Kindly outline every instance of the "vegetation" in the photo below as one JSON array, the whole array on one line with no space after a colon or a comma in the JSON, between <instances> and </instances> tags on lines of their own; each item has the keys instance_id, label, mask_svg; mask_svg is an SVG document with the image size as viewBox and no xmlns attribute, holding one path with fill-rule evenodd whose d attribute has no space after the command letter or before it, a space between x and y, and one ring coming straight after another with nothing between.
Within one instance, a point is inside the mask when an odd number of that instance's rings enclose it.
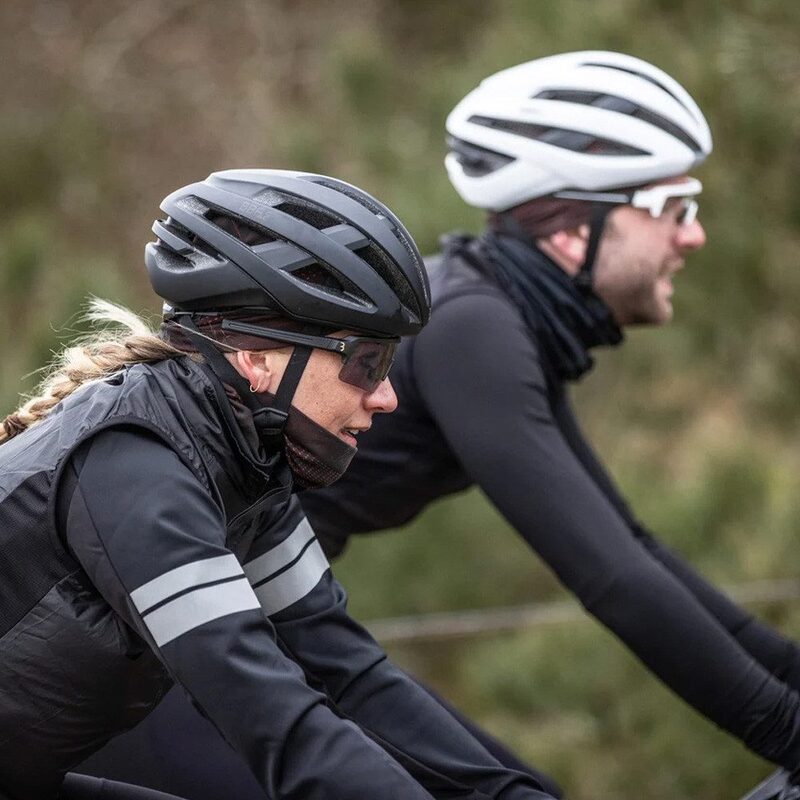
<instances>
[{"instance_id":1,"label":"vegetation","mask_svg":"<svg viewBox=\"0 0 800 800\"><path fill-rule=\"evenodd\" d=\"M140 262L159 198L177 186L230 166L260 165L325 171L371 189L403 218L427 252L449 228L478 229L481 215L467 209L450 188L441 165L445 114L479 79L497 69L548 53L578 49L615 49L648 58L681 79L705 110L715 135L715 153L698 174L706 185L701 212L710 242L677 279L676 322L665 330L632 332L623 348L601 355L597 370L577 388L576 401L594 442L644 521L715 580L732 582L797 575L800 449L799 372L800 228L800 5L790 0L603 0L591 4L576 0L393 0L232 0L223 7L209 0L8 1L0 4L3 91L0 108L0 285L2 289L0 395L5 411L36 384L33 372L72 334L76 312L89 292L157 312ZM573 799L626 798L729 800L769 769L681 704L595 623L587 621L471 640L392 647L392 655L561 781ZM473 492L437 505L407 530L355 543L338 568L359 618L547 600L563 596L561 589L479 494ZM800 604L776 604L758 609L789 634L800 635Z\"/></svg>"}]
</instances>

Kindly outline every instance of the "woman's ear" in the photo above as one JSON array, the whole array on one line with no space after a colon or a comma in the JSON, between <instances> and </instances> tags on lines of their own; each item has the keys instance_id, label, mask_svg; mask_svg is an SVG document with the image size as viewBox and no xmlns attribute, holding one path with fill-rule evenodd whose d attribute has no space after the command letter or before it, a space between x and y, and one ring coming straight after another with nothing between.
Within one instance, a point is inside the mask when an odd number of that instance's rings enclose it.
<instances>
[{"instance_id":1,"label":"woman's ear","mask_svg":"<svg viewBox=\"0 0 800 800\"><path fill-rule=\"evenodd\" d=\"M573 228L558 231L548 236L537 239L536 243L540 250L548 256L570 275L576 275L585 260L588 243L589 229L589 224L582 224Z\"/></svg>"},{"instance_id":2,"label":"woman's ear","mask_svg":"<svg viewBox=\"0 0 800 800\"><path fill-rule=\"evenodd\" d=\"M231 355L234 365L239 373L248 381L253 392L263 392L268 390L271 384L274 370L270 361L266 356L266 351L251 351L241 350Z\"/></svg>"}]
</instances>

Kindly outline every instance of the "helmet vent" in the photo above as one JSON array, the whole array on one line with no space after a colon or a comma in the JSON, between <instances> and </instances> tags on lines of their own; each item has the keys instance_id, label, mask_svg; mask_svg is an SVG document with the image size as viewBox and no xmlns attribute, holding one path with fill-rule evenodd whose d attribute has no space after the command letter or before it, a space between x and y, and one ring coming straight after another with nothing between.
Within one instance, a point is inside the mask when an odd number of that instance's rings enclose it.
<instances>
[{"instance_id":1,"label":"helmet vent","mask_svg":"<svg viewBox=\"0 0 800 800\"><path fill-rule=\"evenodd\" d=\"M159 256L159 260L161 267L165 272L176 273L189 273L197 267L197 258L193 259L180 256L162 244Z\"/></svg>"},{"instance_id":2,"label":"helmet vent","mask_svg":"<svg viewBox=\"0 0 800 800\"><path fill-rule=\"evenodd\" d=\"M455 155L465 175L472 177L481 177L492 173L514 161L514 158L468 142L450 136L446 138L448 147Z\"/></svg>"},{"instance_id":3,"label":"helmet vent","mask_svg":"<svg viewBox=\"0 0 800 800\"><path fill-rule=\"evenodd\" d=\"M170 233L181 242L186 244L190 248L194 248L196 236L184 226L169 216L161 223L165 229L166 233ZM178 242L172 242L166 241L160 237L158 231L156 231L158 238L159 245L169 251L183 255L185 255L184 251L180 249L176 250L174 244L179 246Z\"/></svg>"},{"instance_id":4,"label":"helmet vent","mask_svg":"<svg viewBox=\"0 0 800 800\"><path fill-rule=\"evenodd\" d=\"M665 85L654 78L653 76L614 64L590 62L586 62L581 66L598 67L608 69L612 69L629 74L647 81L656 86L669 95L684 108L691 113L691 109L687 108L684 102Z\"/></svg>"},{"instance_id":5,"label":"helmet vent","mask_svg":"<svg viewBox=\"0 0 800 800\"><path fill-rule=\"evenodd\" d=\"M331 214L312 204L291 200L275 206L275 209L281 211L318 229L322 229L335 226L343 222Z\"/></svg>"},{"instance_id":6,"label":"helmet vent","mask_svg":"<svg viewBox=\"0 0 800 800\"><path fill-rule=\"evenodd\" d=\"M345 277L333 271L318 263L313 263L290 272L293 278L300 280L326 292L338 298L346 298L367 305L369 300L355 285Z\"/></svg>"},{"instance_id":7,"label":"helmet vent","mask_svg":"<svg viewBox=\"0 0 800 800\"><path fill-rule=\"evenodd\" d=\"M215 209L209 209L205 215L208 220L217 227L242 242L250 246L268 243L279 240L272 233L248 220L247 221L229 214L224 213Z\"/></svg>"},{"instance_id":8,"label":"helmet vent","mask_svg":"<svg viewBox=\"0 0 800 800\"><path fill-rule=\"evenodd\" d=\"M375 203L371 202L363 195L344 182L327 179L328 180L316 178L313 182L326 187L342 194L353 200L369 210L373 213L384 215L386 211Z\"/></svg>"},{"instance_id":9,"label":"helmet vent","mask_svg":"<svg viewBox=\"0 0 800 800\"><path fill-rule=\"evenodd\" d=\"M574 130L538 125L531 123L473 115L469 118L469 122L521 136L575 152L614 156L632 156L648 155L647 151L619 142Z\"/></svg>"},{"instance_id":10,"label":"helmet vent","mask_svg":"<svg viewBox=\"0 0 800 800\"><path fill-rule=\"evenodd\" d=\"M252 199L256 201L272 207L276 206L288 199L286 195L279 192L271 188L267 188L254 195Z\"/></svg>"},{"instance_id":11,"label":"helmet vent","mask_svg":"<svg viewBox=\"0 0 800 800\"><path fill-rule=\"evenodd\" d=\"M371 244L356 251L356 255L363 259L393 290L400 300L403 306L411 310L413 314L419 318L421 317L419 306L407 279L395 265L393 261L385 256L381 249Z\"/></svg>"},{"instance_id":12,"label":"helmet vent","mask_svg":"<svg viewBox=\"0 0 800 800\"><path fill-rule=\"evenodd\" d=\"M422 264L414 246L409 242L402 230L402 226L397 224L390 211L346 183L338 181L316 178L314 182L339 192L350 198L376 215L381 217L389 222L392 234L403 247L412 261L423 286L427 286L427 279L424 274ZM393 260L385 257L377 247L369 246L377 254L373 257L364 258L387 282L397 294L405 305L413 310L414 314L419 315L419 310L413 292L408 284L408 280L395 265ZM383 272L375 265L379 262L383 263L386 268ZM364 250L360 250L359 255L363 256ZM410 302L406 302L406 295L410 298ZM374 264L371 258L376 259ZM388 269L389 275L385 274Z\"/></svg>"},{"instance_id":13,"label":"helmet vent","mask_svg":"<svg viewBox=\"0 0 800 800\"><path fill-rule=\"evenodd\" d=\"M208 212L209 207L195 196L187 196L178 199L177 204L178 207L198 216L203 216Z\"/></svg>"},{"instance_id":14,"label":"helmet vent","mask_svg":"<svg viewBox=\"0 0 800 800\"><path fill-rule=\"evenodd\" d=\"M571 90L546 90L536 95L533 99L547 99L575 103L609 110L637 118L654 126L673 136L696 153L700 153L702 149L698 143L684 130L663 116L619 96L585 91Z\"/></svg>"},{"instance_id":15,"label":"helmet vent","mask_svg":"<svg viewBox=\"0 0 800 800\"><path fill-rule=\"evenodd\" d=\"M401 243L411 259L421 284L423 288L423 292L428 302L430 301L427 274L425 271L424 266L418 253L407 237L402 226L399 227L392 225L392 229L396 237ZM413 294L410 289L405 278L403 279L402 288L398 292L402 300L404 296L403 292L409 292L412 299L410 306L414 309L414 313L419 317L419 308ZM387 264L393 267L394 261L388 259ZM399 274L399 271L395 269L395 273Z\"/></svg>"},{"instance_id":16,"label":"helmet vent","mask_svg":"<svg viewBox=\"0 0 800 800\"><path fill-rule=\"evenodd\" d=\"M390 228L395 237L403 246L407 250L410 257L416 262L417 258L409 244L401 234L397 227L387 215L387 210L376 203L370 201L370 199L364 196L344 182L338 182L330 180L315 180L316 183L325 186L343 194L368 209L372 213L385 219L392 223Z\"/></svg>"},{"instance_id":17,"label":"helmet vent","mask_svg":"<svg viewBox=\"0 0 800 800\"><path fill-rule=\"evenodd\" d=\"M185 268L189 269L202 263L209 257L213 259L219 258L219 253L197 234L191 231L169 216L164 223L166 230L179 238L193 249L187 253L176 252L176 256L180 255ZM161 247L172 250L170 244L160 239L159 240ZM170 269L175 268L173 263Z\"/></svg>"}]
</instances>

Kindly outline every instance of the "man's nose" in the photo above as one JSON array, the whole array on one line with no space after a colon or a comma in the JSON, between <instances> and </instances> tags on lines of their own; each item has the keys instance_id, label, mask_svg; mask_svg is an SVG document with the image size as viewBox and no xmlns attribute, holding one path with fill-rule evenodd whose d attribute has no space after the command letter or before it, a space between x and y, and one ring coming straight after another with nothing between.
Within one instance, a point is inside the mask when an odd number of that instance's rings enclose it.
<instances>
[{"instance_id":1,"label":"man's nose","mask_svg":"<svg viewBox=\"0 0 800 800\"><path fill-rule=\"evenodd\" d=\"M684 251L698 250L703 247L706 241L706 236L705 231L702 225L698 220L694 220L691 224L679 226L677 233L677 244L680 249Z\"/></svg>"}]
</instances>

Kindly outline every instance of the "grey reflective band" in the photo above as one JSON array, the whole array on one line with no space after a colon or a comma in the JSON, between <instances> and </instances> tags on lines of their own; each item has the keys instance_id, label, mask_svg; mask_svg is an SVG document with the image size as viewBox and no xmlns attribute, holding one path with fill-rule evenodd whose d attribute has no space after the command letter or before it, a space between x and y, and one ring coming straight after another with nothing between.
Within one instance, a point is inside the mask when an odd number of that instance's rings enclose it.
<instances>
[{"instance_id":1,"label":"grey reflective band","mask_svg":"<svg viewBox=\"0 0 800 800\"><path fill-rule=\"evenodd\" d=\"M131 593L131 598L156 643L160 647L201 625L227 615L259 608L260 604L245 576L241 566L233 553L197 561L171 570L143 585Z\"/></svg>"},{"instance_id":2,"label":"grey reflective band","mask_svg":"<svg viewBox=\"0 0 800 800\"><path fill-rule=\"evenodd\" d=\"M305 518L285 541L245 565L244 569L248 579L252 584L262 609L267 616L281 611L304 597L313 590L329 566L328 562L308 522Z\"/></svg>"},{"instance_id":3,"label":"grey reflective band","mask_svg":"<svg viewBox=\"0 0 800 800\"><path fill-rule=\"evenodd\" d=\"M145 616L144 621L157 646L161 647L180 636L202 625L219 618L244 611L258 609L260 605L249 583L243 579L203 587L179 596Z\"/></svg>"},{"instance_id":4,"label":"grey reflective band","mask_svg":"<svg viewBox=\"0 0 800 800\"><path fill-rule=\"evenodd\" d=\"M143 614L149 609L166 599L189 588L233 577L242 573L242 567L233 554L227 554L222 556L196 561L171 570L143 585L131 593L131 598L138 611Z\"/></svg>"},{"instance_id":5,"label":"grey reflective band","mask_svg":"<svg viewBox=\"0 0 800 800\"><path fill-rule=\"evenodd\" d=\"M328 562L318 541L314 540L298 561L288 569L255 588L255 593L263 611L268 616L284 609L306 596L317 584L329 566Z\"/></svg>"},{"instance_id":6,"label":"grey reflective band","mask_svg":"<svg viewBox=\"0 0 800 800\"><path fill-rule=\"evenodd\" d=\"M295 560L309 541L316 536L307 518L303 518L292 533L282 542L244 565L244 572L251 584L256 585L269 578Z\"/></svg>"}]
</instances>

